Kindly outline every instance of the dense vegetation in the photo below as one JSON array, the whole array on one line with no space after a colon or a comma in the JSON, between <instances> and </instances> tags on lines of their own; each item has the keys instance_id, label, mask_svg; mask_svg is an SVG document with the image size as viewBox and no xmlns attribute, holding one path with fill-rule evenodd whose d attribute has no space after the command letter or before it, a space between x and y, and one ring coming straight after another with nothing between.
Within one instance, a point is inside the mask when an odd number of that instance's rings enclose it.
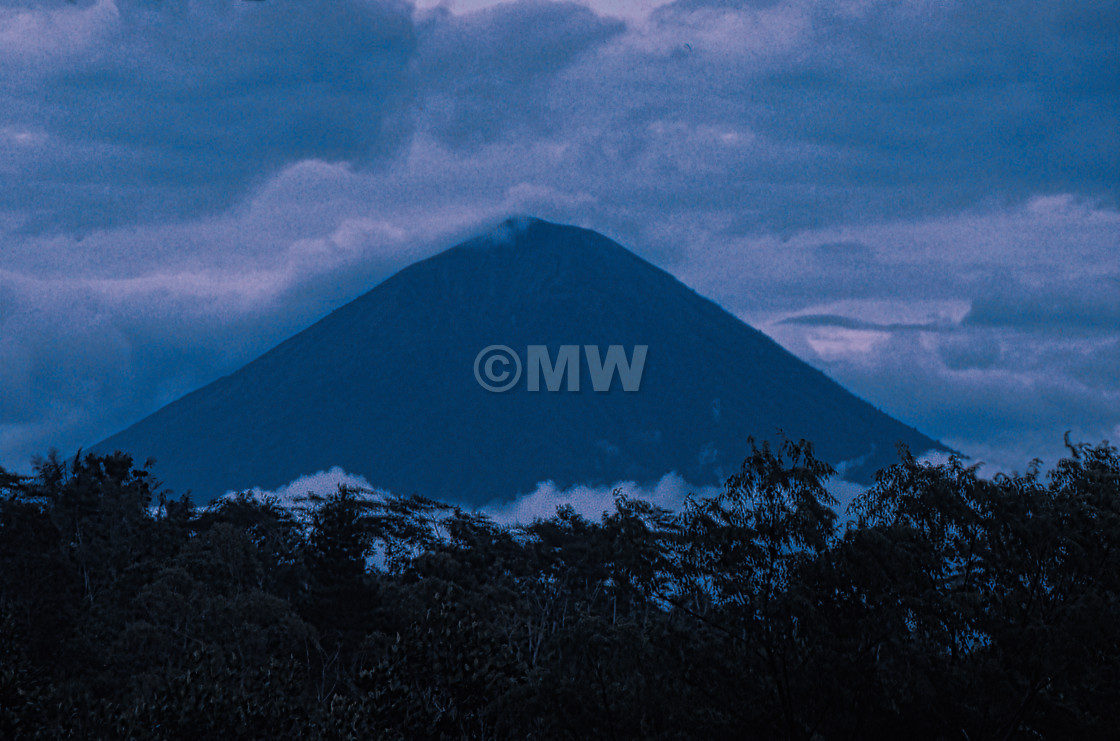
<instances>
[{"instance_id":1,"label":"dense vegetation","mask_svg":"<svg viewBox=\"0 0 1120 741\"><path fill-rule=\"evenodd\" d=\"M804 443L756 448L719 497L692 501L677 515L619 495L615 510L594 523L562 508L553 518L515 529L425 499L370 499L345 489L298 512L242 496L205 509L162 498L145 470L123 455L46 460L28 480L0 471L0 737L100 739L378 738L573 739L1113 738L1120 721L1120 460L1115 447L1075 445L1053 471L985 480L959 462L922 464L906 454L840 519L822 482L831 472Z\"/></svg>"}]
</instances>

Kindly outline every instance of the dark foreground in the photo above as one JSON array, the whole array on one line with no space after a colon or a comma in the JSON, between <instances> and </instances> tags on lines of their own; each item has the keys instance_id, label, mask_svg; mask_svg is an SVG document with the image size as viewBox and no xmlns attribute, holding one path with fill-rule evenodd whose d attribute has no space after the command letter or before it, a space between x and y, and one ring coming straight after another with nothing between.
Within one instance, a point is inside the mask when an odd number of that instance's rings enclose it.
<instances>
[{"instance_id":1,"label":"dark foreground","mask_svg":"<svg viewBox=\"0 0 1120 741\"><path fill-rule=\"evenodd\" d=\"M566 511L523 528L501 528L485 518L421 499L370 501L348 490L296 512L242 497L203 512L186 501L164 501L153 515L149 477L122 455L46 462L32 481L0 473L0 738L192 739L586 739L1113 738L1120 721L1120 464L1115 447L1080 445L1050 473L983 480L957 462L926 466L905 455L854 508L849 524L840 524L821 482L829 473L804 444L757 449L717 499L695 501L677 516L620 496L615 511L596 523Z\"/></svg>"}]
</instances>

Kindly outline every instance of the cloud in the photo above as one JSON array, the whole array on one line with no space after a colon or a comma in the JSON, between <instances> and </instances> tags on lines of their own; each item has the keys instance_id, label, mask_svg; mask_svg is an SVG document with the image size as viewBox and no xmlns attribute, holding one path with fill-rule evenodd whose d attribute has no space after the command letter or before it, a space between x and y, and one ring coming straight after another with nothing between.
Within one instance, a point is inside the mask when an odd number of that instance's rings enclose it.
<instances>
[{"instance_id":1,"label":"cloud","mask_svg":"<svg viewBox=\"0 0 1120 741\"><path fill-rule=\"evenodd\" d=\"M541 482L534 491L509 502L494 503L481 507L478 511L500 525L512 526L529 524L538 519L550 519L562 507L570 507L579 515L593 521L615 510L616 492L631 499L642 500L672 512L681 512L688 498L695 500L718 497L723 487L710 486L698 487L690 485L674 473L669 473L655 483L645 486L624 482L599 487L577 486L561 490L552 481ZM341 485L356 490L359 496L379 501L392 493L372 487L364 477L348 473L337 466L327 470L300 477L286 485L273 490L266 490L256 487L243 492L227 492L226 498L244 494L259 501L268 499L296 511L309 496L328 497L336 493ZM825 488L838 501L834 509L843 517L851 502L867 490L866 486L854 484L835 475L824 482Z\"/></svg>"},{"instance_id":2,"label":"cloud","mask_svg":"<svg viewBox=\"0 0 1120 741\"><path fill-rule=\"evenodd\" d=\"M423 81L420 115L422 129L452 147L472 147L516 134L533 137L547 137L557 133L570 115L568 102L554 93L554 83L579 56L624 31L623 22L598 16L588 8L574 3L525 0L490 7L471 14L456 15L445 9L435 10L418 29L420 47L417 59L417 77Z\"/></svg>"},{"instance_id":3,"label":"cloud","mask_svg":"<svg viewBox=\"0 0 1120 741\"><path fill-rule=\"evenodd\" d=\"M935 323L913 324L899 323L883 324L832 314L798 314L781 320L781 324L793 324L816 327L834 327L851 330L884 331L918 330L929 331L936 331L940 325Z\"/></svg>"},{"instance_id":4,"label":"cloud","mask_svg":"<svg viewBox=\"0 0 1120 741\"><path fill-rule=\"evenodd\" d=\"M691 494L698 498L716 496L720 490L716 487L693 487L673 472L664 476L654 484L644 487L632 482L619 482L613 485L600 487L576 486L566 489L560 489L551 481L539 483L536 490L507 503L493 503L482 508L483 512L500 524L528 524L537 519L547 519L553 516L559 507L570 506L583 517L597 521L604 512L612 512L615 507L615 490L631 498L643 500L672 511L680 510L686 498Z\"/></svg>"},{"instance_id":5,"label":"cloud","mask_svg":"<svg viewBox=\"0 0 1120 741\"><path fill-rule=\"evenodd\" d=\"M575 67L560 89L576 102L579 126L569 128L582 165L612 173L612 187L636 208L705 209L726 220L730 232L791 231L845 221L918 217L976 207L996 207L1041 193L1067 192L1116 202L1114 170L1116 134L1101 127L1116 108L1117 95L1110 85L1118 51L1101 29L1114 21L1112 9L1051 3L972 3L968 4L791 2L762 7L744 3L676 3L657 9L649 21Z\"/></svg>"},{"instance_id":6,"label":"cloud","mask_svg":"<svg viewBox=\"0 0 1120 741\"><path fill-rule=\"evenodd\" d=\"M298 508L303 500L311 496L316 496L326 498L338 492L340 486L358 490L363 496L379 498L385 495L385 491L373 488L364 477L348 473L336 465L330 469L299 477L286 485L273 490L266 490L256 487L242 492L232 491L225 493L224 498L245 494L257 500L273 499L282 506L294 509Z\"/></svg>"},{"instance_id":7,"label":"cloud","mask_svg":"<svg viewBox=\"0 0 1120 741\"><path fill-rule=\"evenodd\" d=\"M845 353L832 347L816 348L809 342L802 355L858 395L987 466L985 472L1020 470L1036 455L1051 465L1064 454L1063 434L1071 430L1075 439L1096 442L1113 437L1120 418L1120 389L1116 388L1114 371L1119 343L1117 337L1077 336L1058 338L1047 332L957 326L930 332L907 330L885 332L872 345L849 339Z\"/></svg>"},{"instance_id":8,"label":"cloud","mask_svg":"<svg viewBox=\"0 0 1120 741\"><path fill-rule=\"evenodd\" d=\"M250 185L288 165L306 158L366 162L393 150L407 133L405 110L411 87L407 69L416 47L408 6L394 2L355 2L247 3L230 0L154 5L133 0L99 0L95 4L9 11L0 16L0 39L5 39L2 105L5 129L32 132L42 139L17 155L26 176L4 182L0 197L9 210L19 213L24 229L87 230L140 220L189 216L230 206ZM21 41L31 32L41 33L36 43Z\"/></svg>"},{"instance_id":9,"label":"cloud","mask_svg":"<svg viewBox=\"0 0 1120 741\"><path fill-rule=\"evenodd\" d=\"M0 144L23 177L4 180L1 192L7 219L27 229L82 230L228 209L287 166L310 159L401 172L398 158L416 140L437 141L450 161L465 157L504 193L516 184L610 201L615 220L639 221L667 205L723 224L727 233L790 232L845 221L924 216L1063 193L1116 204L1117 132L1109 123L1117 107L1119 54L1107 29L1115 26L1117 10L1107 4L988 2L951 5L910 2L676 2L657 8L646 21L625 24L579 4L522 0L457 14L442 8L419 12L397 2L251 3L217 0L183 6L102 1L8 10L0 18L5 68ZM563 151L558 162L533 162L523 157L543 143ZM513 142L523 158L511 166L484 146ZM415 157L404 165L429 166Z\"/></svg>"},{"instance_id":10,"label":"cloud","mask_svg":"<svg viewBox=\"0 0 1120 741\"><path fill-rule=\"evenodd\" d=\"M954 335L939 343L937 348L940 359L948 369L958 371L974 369L981 370L992 368L1003 358L1003 352L1000 341L990 333L977 335L973 334Z\"/></svg>"},{"instance_id":11,"label":"cloud","mask_svg":"<svg viewBox=\"0 0 1120 741\"><path fill-rule=\"evenodd\" d=\"M597 521L603 513L615 510L615 491L632 498L642 499L664 508L675 511L681 508L687 496L693 494L697 497L715 496L720 490L715 487L692 487L674 473L670 473L654 484L644 487L631 482L619 482L610 486L597 487L577 486L561 490L551 481L540 483L534 491L509 502L493 503L482 507L478 510L502 525L528 524L537 519L547 519L553 516L559 507L570 506L580 515ZM243 492L257 499L273 499L288 507L295 507L309 495L327 497L335 493L341 485L357 489L362 496L378 499L393 495L385 490L373 488L364 477L348 473L337 466L328 470L302 476L275 490L266 490L256 487ZM229 497L242 493L230 491L224 496Z\"/></svg>"},{"instance_id":12,"label":"cloud","mask_svg":"<svg viewBox=\"0 0 1120 741\"><path fill-rule=\"evenodd\" d=\"M866 224L842 224L800 231L790 235L728 235L715 224L686 223L691 229L681 228L672 222L657 222L649 229L657 242L675 246L678 273L686 282L745 316L768 323L770 310L784 315L835 313L833 303L858 300L864 310L875 301L890 310L878 312L872 321L883 325L897 322L898 312L906 312L906 323L923 324L930 320L959 322L975 302L1005 293L1016 285L1055 286L1074 292L1080 284L1101 298L1115 276L1114 257L1119 246L1120 213L1068 196L1040 197L1012 207L928 217L920 220L901 218ZM825 247L839 243L858 244L851 259L835 254L845 248Z\"/></svg>"},{"instance_id":13,"label":"cloud","mask_svg":"<svg viewBox=\"0 0 1120 741\"><path fill-rule=\"evenodd\" d=\"M848 179L856 168L862 172L861 184L904 196L893 213L918 206L911 198L919 193L925 209L985 201L984 188L1018 199L1038 191L1106 193L1115 200L1115 179L1109 172L1116 162L1117 134L1103 129L1117 102L1109 87L1115 90L1117 49L1103 29L1116 26L1119 11L1112 5L1020 2L985 2L947 5L920 2L872 3L851 4L823 3L813 5L811 51L762 76L760 97L768 103L753 119L758 130L828 148L836 159L818 158L815 167L838 166L837 176ZM1080 162L1077 173L1068 168L1071 162ZM828 172L813 181L829 182Z\"/></svg>"},{"instance_id":14,"label":"cloud","mask_svg":"<svg viewBox=\"0 0 1120 741\"><path fill-rule=\"evenodd\" d=\"M990 287L987 293L977 296L964 323L977 326L1035 328L1066 332L1072 329L1102 331L1114 333L1120 325L1120 273L1095 277L1050 281L1036 285L1027 285L1014 281L1003 281Z\"/></svg>"},{"instance_id":15,"label":"cloud","mask_svg":"<svg viewBox=\"0 0 1120 741\"><path fill-rule=\"evenodd\" d=\"M825 265L840 269L865 266L874 262L875 258L873 250L865 244L857 241L837 241L819 244L813 250L815 259Z\"/></svg>"}]
</instances>

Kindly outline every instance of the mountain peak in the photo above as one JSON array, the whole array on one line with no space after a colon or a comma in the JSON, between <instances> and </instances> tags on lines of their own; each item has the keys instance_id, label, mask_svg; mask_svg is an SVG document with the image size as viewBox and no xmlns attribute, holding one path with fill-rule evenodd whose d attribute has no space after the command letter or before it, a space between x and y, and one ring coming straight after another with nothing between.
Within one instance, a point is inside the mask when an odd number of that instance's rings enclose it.
<instances>
[{"instance_id":1,"label":"mountain peak","mask_svg":"<svg viewBox=\"0 0 1120 741\"><path fill-rule=\"evenodd\" d=\"M572 227L565 227L551 223L530 215L515 215L503 220L500 224L463 244L464 248L484 248L516 246L524 246L532 243L530 232L551 228L563 229Z\"/></svg>"},{"instance_id":2,"label":"mountain peak","mask_svg":"<svg viewBox=\"0 0 1120 741\"><path fill-rule=\"evenodd\" d=\"M921 452L939 445L865 403L710 301L600 233L519 216L486 233L407 268L238 371L176 401L95 447L130 451L138 460L155 457L154 474L178 492L188 489L205 501L232 489L280 487L302 475L338 466L388 490L468 504L511 498L549 479L559 487L655 481L671 471L697 486L716 482L737 469L747 451L747 438L773 439L778 431L814 442L821 457L833 463L863 459L862 468L847 470L858 479L893 460L896 441ZM630 359L639 345L649 349L638 390L593 390L587 347L621 346ZM551 362L558 362L562 346L578 350L574 370L584 381L580 389L531 387L527 353L530 346L546 346ZM491 345L509 348L523 359L527 377L503 394L483 388L475 369L479 354Z\"/></svg>"},{"instance_id":3,"label":"mountain peak","mask_svg":"<svg viewBox=\"0 0 1120 741\"><path fill-rule=\"evenodd\" d=\"M518 215L509 217L490 229L448 250L444 254L470 251L531 252L542 253L551 252L588 257L588 253L597 250L625 249L597 232L579 227L554 223L530 215Z\"/></svg>"}]
</instances>

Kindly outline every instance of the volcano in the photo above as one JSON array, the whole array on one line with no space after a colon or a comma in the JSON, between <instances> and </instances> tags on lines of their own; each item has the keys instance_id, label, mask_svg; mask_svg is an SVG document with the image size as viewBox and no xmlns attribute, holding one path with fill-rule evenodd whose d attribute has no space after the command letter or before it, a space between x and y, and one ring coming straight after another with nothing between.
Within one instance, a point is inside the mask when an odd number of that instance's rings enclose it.
<instances>
[{"instance_id":1,"label":"volcano","mask_svg":"<svg viewBox=\"0 0 1120 741\"><path fill-rule=\"evenodd\" d=\"M820 458L845 466L846 477L859 482L896 458L896 444L903 443L916 453L945 447L866 403L737 318L615 242L593 231L521 218L408 267L235 372L181 398L93 447L100 452L123 450L138 460L154 458L153 474L175 493L190 491L195 501L208 501L232 489L275 488L304 475L338 466L398 495L417 494L466 506L512 499L549 479L561 487L632 481L648 484L673 471L694 485L714 484L738 468L749 449L748 439L808 438ZM480 383L516 370L512 359L475 364L481 351L493 345L512 349L524 373L506 392L493 392ZM606 390L596 388L592 352L610 361L610 346L618 346L632 376L627 390L621 370ZM579 373L579 389L543 376L533 391L533 347L546 347L544 369Z\"/></svg>"}]
</instances>

